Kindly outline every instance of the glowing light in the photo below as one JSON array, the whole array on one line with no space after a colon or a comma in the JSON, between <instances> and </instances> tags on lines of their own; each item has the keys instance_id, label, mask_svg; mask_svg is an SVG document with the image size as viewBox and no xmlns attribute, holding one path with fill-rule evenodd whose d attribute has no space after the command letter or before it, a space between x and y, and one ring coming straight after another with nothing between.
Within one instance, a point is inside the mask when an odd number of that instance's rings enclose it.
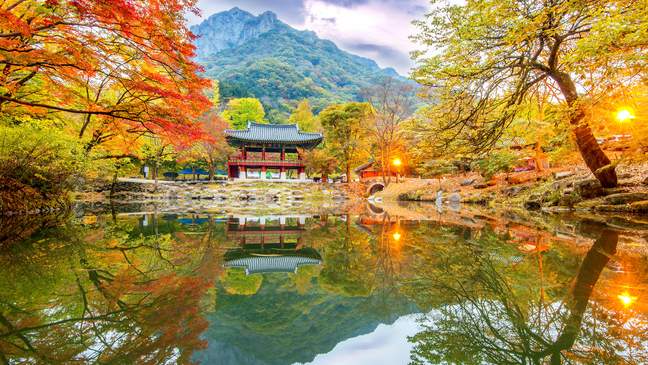
<instances>
[{"instance_id":1,"label":"glowing light","mask_svg":"<svg viewBox=\"0 0 648 365\"><path fill-rule=\"evenodd\" d=\"M622 108L617 111L616 115L616 119L620 122L625 122L630 120L635 119L635 117L633 113L630 109L626 108Z\"/></svg>"},{"instance_id":2,"label":"glowing light","mask_svg":"<svg viewBox=\"0 0 648 365\"><path fill-rule=\"evenodd\" d=\"M392 237L395 241L399 241L401 238L402 237L400 233L399 232L394 232L392 235Z\"/></svg>"},{"instance_id":3,"label":"glowing light","mask_svg":"<svg viewBox=\"0 0 648 365\"><path fill-rule=\"evenodd\" d=\"M622 294L618 295L618 299L620 300L624 307L627 307L631 305L635 302L637 298L633 296L626 292L625 292Z\"/></svg>"},{"instance_id":4,"label":"glowing light","mask_svg":"<svg viewBox=\"0 0 648 365\"><path fill-rule=\"evenodd\" d=\"M402 165L402 162L400 158L395 158L392 163L393 163L394 166L398 166L397 167Z\"/></svg>"}]
</instances>

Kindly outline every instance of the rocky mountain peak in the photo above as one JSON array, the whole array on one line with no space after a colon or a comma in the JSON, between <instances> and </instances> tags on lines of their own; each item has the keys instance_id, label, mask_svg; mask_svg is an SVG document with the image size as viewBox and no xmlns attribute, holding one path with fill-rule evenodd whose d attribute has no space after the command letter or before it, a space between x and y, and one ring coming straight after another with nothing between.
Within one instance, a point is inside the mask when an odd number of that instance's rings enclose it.
<instances>
[{"instance_id":1,"label":"rocky mountain peak","mask_svg":"<svg viewBox=\"0 0 648 365\"><path fill-rule=\"evenodd\" d=\"M275 13L268 11L258 16L252 14L237 7L235 7L227 11L218 13L211 16L198 25L192 26L191 31L199 37L195 42L197 49L197 55L198 59L207 58L223 50L234 48L260 36L269 31L285 26L277 17Z\"/></svg>"}]
</instances>

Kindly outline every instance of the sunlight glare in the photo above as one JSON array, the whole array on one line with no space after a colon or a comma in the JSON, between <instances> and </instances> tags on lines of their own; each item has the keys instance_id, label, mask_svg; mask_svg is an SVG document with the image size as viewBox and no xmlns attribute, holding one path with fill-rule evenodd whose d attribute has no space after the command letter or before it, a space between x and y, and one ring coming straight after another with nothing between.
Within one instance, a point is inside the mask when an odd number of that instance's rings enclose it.
<instances>
[{"instance_id":1,"label":"sunlight glare","mask_svg":"<svg viewBox=\"0 0 648 365\"><path fill-rule=\"evenodd\" d=\"M616 119L620 122L625 122L634 119L635 117L631 110L627 108L622 108L617 111L616 115Z\"/></svg>"},{"instance_id":2,"label":"sunlight glare","mask_svg":"<svg viewBox=\"0 0 648 365\"><path fill-rule=\"evenodd\" d=\"M635 302L637 298L633 296L632 296L627 292L625 292L619 295L618 296L619 299L625 308L631 305Z\"/></svg>"}]
</instances>

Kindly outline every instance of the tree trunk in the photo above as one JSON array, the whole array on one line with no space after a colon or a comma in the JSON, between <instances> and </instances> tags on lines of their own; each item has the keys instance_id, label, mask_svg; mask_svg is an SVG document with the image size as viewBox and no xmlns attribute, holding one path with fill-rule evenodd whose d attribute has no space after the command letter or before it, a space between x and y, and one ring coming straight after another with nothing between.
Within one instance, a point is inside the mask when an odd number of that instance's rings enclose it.
<instances>
[{"instance_id":1,"label":"tree trunk","mask_svg":"<svg viewBox=\"0 0 648 365\"><path fill-rule=\"evenodd\" d=\"M346 182L349 183L351 182L351 167L349 163L347 163L346 166Z\"/></svg>"},{"instance_id":2,"label":"tree trunk","mask_svg":"<svg viewBox=\"0 0 648 365\"><path fill-rule=\"evenodd\" d=\"M575 85L568 74L560 72L550 73L551 78L556 81L570 108L574 109L570 115L569 122L574 128L575 139L582 157L588 167L599 181L604 188L612 188L617 186L618 181L615 169L610 160L605 154L598 144L589 125L584 119L586 114L578 104L579 98Z\"/></svg>"},{"instance_id":3,"label":"tree trunk","mask_svg":"<svg viewBox=\"0 0 648 365\"><path fill-rule=\"evenodd\" d=\"M116 169L113 175L113 177L110 190L109 199L112 201L114 194L117 181L118 174L118 170ZM112 207L112 202L111 205Z\"/></svg>"},{"instance_id":4,"label":"tree trunk","mask_svg":"<svg viewBox=\"0 0 648 365\"><path fill-rule=\"evenodd\" d=\"M559 336L555 342L545 352L551 352L551 364L560 364L561 351L569 349L573 346L581 329L582 320L590 298L594 288L599 278L602 271L610 260L616 253L618 242L618 232L604 228L592 247L590 248L582 262L573 286L571 290L571 297L567 301L570 314L563 322L563 327Z\"/></svg>"},{"instance_id":5,"label":"tree trunk","mask_svg":"<svg viewBox=\"0 0 648 365\"><path fill-rule=\"evenodd\" d=\"M157 191L158 177L158 168L159 164L158 160L156 160L154 166L153 173L153 175L154 183Z\"/></svg>"},{"instance_id":6,"label":"tree trunk","mask_svg":"<svg viewBox=\"0 0 648 365\"><path fill-rule=\"evenodd\" d=\"M586 164L600 182L603 187L608 188L612 188L617 186L618 181L615 169L611 164L611 160L607 157L598 144L589 126L585 123L581 123L574 128L574 132L576 137L576 141L581 154Z\"/></svg>"}]
</instances>

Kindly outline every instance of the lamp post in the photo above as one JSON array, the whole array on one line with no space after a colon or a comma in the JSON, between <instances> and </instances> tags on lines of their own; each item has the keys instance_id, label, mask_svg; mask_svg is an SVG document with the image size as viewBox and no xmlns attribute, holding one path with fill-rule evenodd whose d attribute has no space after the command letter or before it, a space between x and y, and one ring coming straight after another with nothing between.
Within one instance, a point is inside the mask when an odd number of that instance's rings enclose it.
<instances>
[{"instance_id":1,"label":"lamp post","mask_svg":"<svg viewBox=\"0 0 648 365\"><path fill-rule=\"evenodd\" d=\"M400 170L402 163L401 159L397 157L398 158L394 158L392 162L393 166L395 167L397 172L396 183L398 183L399 182Z\"/></svg>"}]
</instances>

